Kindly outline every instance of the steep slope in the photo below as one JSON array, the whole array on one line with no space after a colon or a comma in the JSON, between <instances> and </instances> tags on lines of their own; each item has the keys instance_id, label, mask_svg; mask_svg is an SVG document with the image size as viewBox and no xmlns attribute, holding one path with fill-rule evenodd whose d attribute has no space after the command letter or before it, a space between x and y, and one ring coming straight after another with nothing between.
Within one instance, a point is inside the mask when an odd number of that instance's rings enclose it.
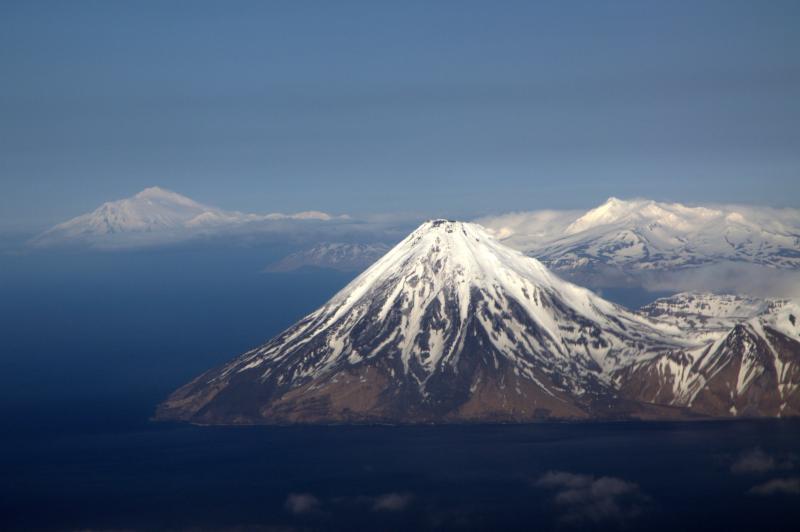
<instances>
[{"instance_id":1,"label":"steep slope","mask_svg":"<svg viewBox=\"0 0 800 532\"><path fill-rule=\"evenodd\" d=\"M702 347L670 351L648 360L640 360L615 372L615 380L624 396L642 401L689 408L697 413L717 417L737 416L754 417L797 416L800 410L800 303L788 300L760 300L753 298L707 294L680 294L673 297L660 300L643 308L645 314L680 327L687 338L703 341Z\"/></svg>"},{"instance_id":2,"label":"steep slope","mask_svg":"<svg viewBox=\"0 0 800 532\"><path fill-rule=\"evenodd\" d=\"M688 207L677 203L662 203L644 199L626 201L611 197L607 202L576 217L570 213L547 211L503 216L480 220L507 244L538 258L551 268L564 271L609 267L627 271L663 271L726 261L750 263L790 269L800 269L800 210L739 206Z\"/></svg>"},{"instance_id":3,"label":"steep slope","mask_svg":"<svg viewBox=\"0 0 800 532\"><path fill-rule=\"evenodd\" d=\"M247 423L365 421L417 422L466 420L521 421L552 417L565 418L610 417L621 408L639 408L620 404L610 376L615 369L671 349L687 348L690 344L680 339L676 327L633 314L551 274L541 263L499 243L478 225L440 220L425 223L320 308L272 340L217 369L207 372L174 393L159 409L157 417L205 423Z\"/></svg>"}]
</instances>

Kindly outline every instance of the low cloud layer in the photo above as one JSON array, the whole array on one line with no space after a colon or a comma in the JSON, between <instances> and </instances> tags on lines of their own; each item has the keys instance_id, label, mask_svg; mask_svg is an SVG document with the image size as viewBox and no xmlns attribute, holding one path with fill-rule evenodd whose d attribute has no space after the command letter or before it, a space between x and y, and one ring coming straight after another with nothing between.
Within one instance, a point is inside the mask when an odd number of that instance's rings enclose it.
<instances>
[{"instance_id":1,"label":"low cloud layer","mask_svg":"<svg viewBox=\"0 0 800 532\"><path fill-rule=\"evenodd\" d=\"M524 248L553 239L555 235L561 235L568 225L582 215L585 211L571 210L541 210L525 212L514 212L493 216L487 216L474 220L488 229L498 239L505 240L508 245Z\"/></svg>"},{"instance_id":2,"label":"low cloud layer","mask_svg":"<svg viewBox=\"0 0 800 532\"><path fill-rule=\"evenodd\" d=\"M749 493L753 495L763 496L780 495L800 495L800 478L796 477L792 477L790 478L776 478L755 486L749 490Z\"/></svg>"},{"instance_id":3,"label":"low cloud layer","mask_svg":"<svg viewBox=\"0 0 800 532\"><path fill-rule=\"evenodd\" d=\"M778 471L786 471L795 469L799 459L795 454L771 455L759 448L754 448L741 453L731 464L731 472L738 475L764 475ZM758 496L787 495L800 495L800 477L793 476L784 478L775 478L756 485L748 490L748 494Z\"/></svg>"},{"instance_id":4,"label":"low cloud layer","mask_svg":"<svg viewBox=\"0 0 800 532\"><path fill-rule=\"evenodd\" d=\"M731 471L736 474L763 473L776 469L777 465L776 459L758 448L743 452L731 466Z\"/></svg>"},{"instance_id":5,"label":"low cloud layer","mask_svg":"<svg viewBox=\"0 0 800 532\"><path fill-rule=\"evenodd\" d=\"M403 493L389 493L373 498L372 510L377 511L389 511L391 512L404 510L412 501L413 497L411 494Z\"/></svg>"},{"instance_id":6,"label":"low cloud layer","mask_svg":"<svg viewBox=\"0 0 800 532\"><path fill-rule=\"evenodd\" d=\"M703 291L708 292L746 294L758 297L774 297L783 298L800 297L800 271L785 270L754 264L725 262L701 267L664 272L647 272L641 275L642 286L651 291Z\"/></svg>"},{"instance_id":7,"label":"low cloud layer","mask_svg":"<svg viewBox=\"0 0 800 532\"><path fill-rule=\"evenodd\" d=\"M779 470L790 470L795 468L798 463L798 456L794 454L771 455L758 448L754 448L741 453L731 465L731 472L738 474L762 474Z\"/></svg>"},{"instance_id":8,"label":"low cloud layer","mask_svg":"<svg viewBox=\"0 0 800 532\"><path fill-rule=\"evenodd\" d=\"M537 487L554 491L553 502L562 511L559 520L565 524L579 525L589 523L598 523L611 521L620 523L629 521L642 513L648 498L641 490L637 484L615 477L597 477L560 471L550 471L534 482Z\"/></svg>"},{"instance_id":9,"label":"low cloud layer","mask_svg":"<svg viewBox=\"0 0 800 532\"><path fill-rule=\"evenodd\" d=\"M288 512L297 515L307 514L321 509L327 505L352 505L368 509L374 512L399 512L405 510L414 500L413 494L400 492L391 492L374 496L350 496L334 497L323 500L310 493L293 493L288 495L284 506Z\"/></svg>"},{"instance_id":10,"label":"low cloud layer","mask_svg":"<svg viewBox=\"0 0 800 532\"><path fill-rule=\"evenodd\" d=\"M293 494L289 494L285 503L285 507L290 513L298 515L312 512L320 506L320 500L312 494L306 493Z\"/></svg>"}]
</instances>

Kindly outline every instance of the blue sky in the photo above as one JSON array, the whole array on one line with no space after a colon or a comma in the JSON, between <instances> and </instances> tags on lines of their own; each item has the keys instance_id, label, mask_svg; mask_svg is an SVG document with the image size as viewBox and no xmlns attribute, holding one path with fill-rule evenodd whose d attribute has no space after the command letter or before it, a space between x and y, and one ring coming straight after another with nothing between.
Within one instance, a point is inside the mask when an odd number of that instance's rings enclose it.
<instances>
[{"instance_id":1,"label":"blue sky","mask_svg":"<svg viewBox=\"0 0 800 532\"><path fill-rule=\"evenodd\" d=\"M0 5L0 228L46 225L94 208L103 201L129 196L147 186L159 185L223 208L258 212L318 209L336 213L414 212L432 216L468 217L512 210L589 207L612 195L692 202L738 202L800 207L800 2L644 2L405 2L8 2Z\"/></svg>"}]
</instances>

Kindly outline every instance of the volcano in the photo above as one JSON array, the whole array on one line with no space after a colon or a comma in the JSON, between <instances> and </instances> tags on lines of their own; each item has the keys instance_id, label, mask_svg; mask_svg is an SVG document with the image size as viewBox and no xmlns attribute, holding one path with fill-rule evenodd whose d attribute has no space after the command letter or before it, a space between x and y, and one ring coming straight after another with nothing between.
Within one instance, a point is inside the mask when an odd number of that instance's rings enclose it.
<instances>
[{"instance_id":1,"label":"volcano","mask_svg":"<svg viewBox=\"0 0 800 532\"><path fill-rule=\"evenodd\" d=\"M630 312L552 274L538 261L501 244L479 225L445 220L433 220L423 224L324 305L270 341L203 375L173 393L158 409L157 418L212 424L240 424L366 422L419 423L463 421L530 421L538 419L578 419L615 416L633 410L643 415L656 415L658 407L620 398L612 377L619 368L649 359L664 351L687 347L676 327Z\"/></svg>"}]
</instances>

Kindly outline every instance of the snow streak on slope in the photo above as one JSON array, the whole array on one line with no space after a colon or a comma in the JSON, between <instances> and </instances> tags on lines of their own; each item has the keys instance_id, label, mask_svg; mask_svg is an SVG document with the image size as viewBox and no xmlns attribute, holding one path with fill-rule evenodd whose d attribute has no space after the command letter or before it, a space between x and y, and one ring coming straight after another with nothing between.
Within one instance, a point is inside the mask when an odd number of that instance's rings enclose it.
<instances>
[{"instance_id":1,"label":"snow streak on slope","mask_svg":"<svg viewBox=\"0 0 800 532\"><path fill-rule=\"evenodd\" d=\"M319 336L325 337L326 354L313 369L324 371L346 359L356 361L378 355L390 344L400 352L404 371L409 372L412 366L421 370L417 376L422 382L441 364L446 364L456 357L469 322L476 320L486 331L494 347L501 356L511 357L515 354L546 352L568 361L574 357L586 356L585 364L612 367L617 360L633 356L632 340L658 334L653 324L600 298L588 290L566 282L553 275L537 261L501 245L478 225L437 220L426 223L333 298L321 309L304 320L298 329L250 355L248 365L280 360L292 353L293 340L309 343ZM353 341L358 337L352 333L366 321L384 324L392 314L400 322L380 331L389 341L367 351ZM434 329L444 336L424 339L428 320L441 322ZM524 333L528 319L539 331L532 343ZM588 330L594 331L597 341L584 343ZM520 371L529 370L524 357L520 361ZM496 313L504 317L498 324L491 315ZM476 307L479 313L474 317L469 310ZM515 320L520 312L526 320ZM576 319L584 326L574 327Z\"/></svg>"},{"instance_id":2,"label":"snow streak on slope","mask_svg":"<svg viewBox=\"0 0 800 532\"><path fill-rule=\"evenodd\" d=\"M642 308L643 313L655 319L678 326L688 338L702 343L698 347L665 353L650 360L640 361L618 371L618 383L631 396L657 403L691 407L699 412L717 416L732 415L765 416L800 415L800 394L797 394L800 375L800 304L795 300L772 299L763 300L740 296L686 293L659 300Z\"/></svg>"}]
</instances>

